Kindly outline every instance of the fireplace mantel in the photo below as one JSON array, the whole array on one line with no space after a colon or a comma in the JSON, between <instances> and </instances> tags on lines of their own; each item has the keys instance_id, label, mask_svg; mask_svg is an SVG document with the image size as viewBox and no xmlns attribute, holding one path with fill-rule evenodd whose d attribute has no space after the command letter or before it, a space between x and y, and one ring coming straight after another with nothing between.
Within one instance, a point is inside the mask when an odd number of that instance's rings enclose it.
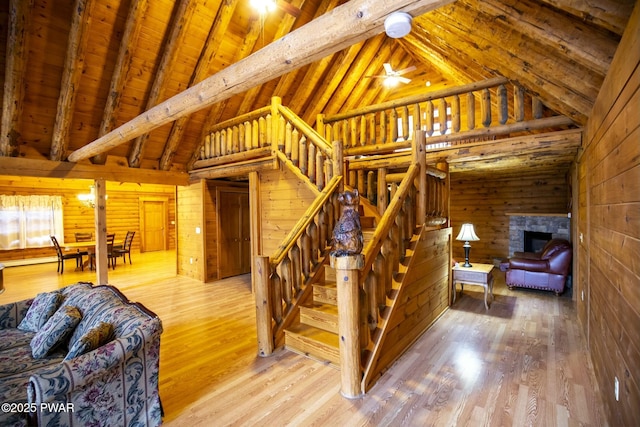
<instances>
[{"instance_id":1,"label":"fireplace mantel","mask_svg":"<svg viewBox=\"0 0 640 427\"><path fill-rule=\"evenodd\" d=\"M531 216L550 217L563 217L570 218L572 214L568 213L522 213L508 212L504 214L507 216Z\"/></svg>"}]
</instances>

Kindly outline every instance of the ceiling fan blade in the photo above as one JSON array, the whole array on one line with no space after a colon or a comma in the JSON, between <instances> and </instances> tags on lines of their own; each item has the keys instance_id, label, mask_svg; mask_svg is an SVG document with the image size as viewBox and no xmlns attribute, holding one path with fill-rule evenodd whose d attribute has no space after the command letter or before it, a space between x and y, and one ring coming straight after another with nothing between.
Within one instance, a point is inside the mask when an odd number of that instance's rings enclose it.
<instances>
[{"instance_id":1,"label":"ceiling fan blade","mask_svg":"<svg viewBox=\"0 0 640 427\"><path fill-rule=\"evenodd\" d=\"M415 70L416 68L416 66L411 66L404 69L396 71L396 75L402 75L410 72Z\"/></svg>"},{"instance_id":2,"label":"ceiling fan blade","mask_svg":"<svg viewBox=\"0 0 640 427\"><path fill-rule=\"evenodd\" d=\"M410 82L412 80L404 77L398 76L395 78L400 82L406 84Z\"/></svg>"},{"instance_id":3,"label":"ceiling fan blade","mask_svg":"<svg viewBox=\"0 0 640 427\"><path fill-rule=\"evenodd\" d=\"M385 70L386 74L390 75L394 74L394 73L393 69L389 63L384 63L383 66Z\"/></svg>"}]
</instances>

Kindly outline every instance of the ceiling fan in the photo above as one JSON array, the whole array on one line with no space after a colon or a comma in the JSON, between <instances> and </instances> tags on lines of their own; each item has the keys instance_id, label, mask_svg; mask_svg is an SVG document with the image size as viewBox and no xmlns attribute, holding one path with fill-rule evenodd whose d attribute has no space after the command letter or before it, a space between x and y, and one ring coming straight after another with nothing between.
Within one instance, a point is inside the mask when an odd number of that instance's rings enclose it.
<instances>
[{"instance_id":1,"label":"ceiling fan","mask_svg":"<svg viewBox=\"0 0 640 427\"><path fill-rule=\"evenodd\" d=\"M385 71L385 75L377 75L365 76L371 78L380 78L384 79L384 84L389 86L393 86L399 82L405 84L410 83L411 79L401 76L416 69L416 67L412 66L399 70L393 70L392 66L388 63L384 63L383 66Z\"/></svg>"}]
</instances>

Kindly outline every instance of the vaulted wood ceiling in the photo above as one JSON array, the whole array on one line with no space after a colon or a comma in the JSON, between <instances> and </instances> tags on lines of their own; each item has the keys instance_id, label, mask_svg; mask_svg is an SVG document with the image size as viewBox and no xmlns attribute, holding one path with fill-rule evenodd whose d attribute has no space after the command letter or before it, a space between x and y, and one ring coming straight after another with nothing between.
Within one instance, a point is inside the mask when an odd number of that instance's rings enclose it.
<instances>
[{"instance_id":1,"label":"vaulted wood ceiling","mask_svg":"<svg viewBox=\"0 0 640 427\"><path fill-rule=\"evenodd\" d=\"M4 156L65 161L69 154L198 82L222 70L346 1L334 0L279 0L280 7L262 18L251 7L248 0L75 0L13 0L0 2L0 78L3 82L3 109L0 147ZM93 163L147 169L184 171L199 145L204 131L212 124L266 105L274 95L311 125L318 113L331 114L419 93L463 84L501 75L526 88L529 93L539 97L548 108L572 118L579 127L586 123L635 1L517 0L456 0L414 18L411 34L399 40L379 34L168 124L92 158ZM382 73L385 61L397 69L415 65L417 70L408 75L412 83L390 90L383 87L380 80L365 77Z\"/></svg>"}]
</instances>

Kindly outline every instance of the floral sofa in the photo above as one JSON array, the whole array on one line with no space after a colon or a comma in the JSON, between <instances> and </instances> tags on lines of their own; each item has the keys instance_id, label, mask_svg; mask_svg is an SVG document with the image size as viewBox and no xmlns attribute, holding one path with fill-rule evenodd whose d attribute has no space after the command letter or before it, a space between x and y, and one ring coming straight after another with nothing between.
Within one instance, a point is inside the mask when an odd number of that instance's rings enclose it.
<instances>
[{"instance_id":1,"label":"floral sofa","mask_svg":"<svg viewBox=\"0 0 640 427\"><path fill-rule=\"evenodd\" d=\"M158 389L160 337L163 329L160 319L140 304L130 302L113 286L94 286L90 283L80 282L57 291L38 294L35 298L0 306L0 401L3 405L0 414L0 426L22 426L26 425L53 426L155 426L162 424L162 409Z\"/></svg>"}]
</instances>

